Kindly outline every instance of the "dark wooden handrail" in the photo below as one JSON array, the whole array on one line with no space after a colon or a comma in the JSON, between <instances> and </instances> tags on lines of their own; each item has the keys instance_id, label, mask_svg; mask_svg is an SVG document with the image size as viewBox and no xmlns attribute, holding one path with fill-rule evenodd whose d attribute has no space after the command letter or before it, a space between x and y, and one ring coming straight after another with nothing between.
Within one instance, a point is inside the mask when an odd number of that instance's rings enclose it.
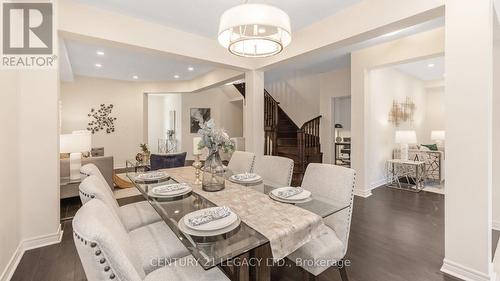
<instances>
[{"instance_id":1,"label":"dark wooden handrail","mask_svg":"<svg viewBox=\"0 0 500 281\"><path fill-rule=\"evenodd\" d=\"M321 152L320 141L320 120L322 116L321 115L304 123L301 127L297 132L297 144L299 164L300 169L303 171L306 169L308 156L322 153Z\"/></svg>"},{"instance_id":2,"label":"dark wooden handrail","mask_svg":"<svg viewBox=\"0 0 500 281\"><path fill-rule=\"evenodd\" d=\"M278 108L279 104L265 89L264 94L264 120L265 142L265 146L264 151L265 155L274 155L276 152L277 144L278 122Z\"/></svg>"}]
</instances>

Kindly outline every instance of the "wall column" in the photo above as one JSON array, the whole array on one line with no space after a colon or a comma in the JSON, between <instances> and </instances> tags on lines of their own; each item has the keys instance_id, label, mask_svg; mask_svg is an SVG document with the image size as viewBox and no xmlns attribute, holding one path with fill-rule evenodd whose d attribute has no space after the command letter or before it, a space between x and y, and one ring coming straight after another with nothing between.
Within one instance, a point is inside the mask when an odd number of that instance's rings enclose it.
<instances>
[{"instance_id":1,"label":"wall column","mask_svg":"<svg viewBox=\"0 0 500 281\"><path fill-rule=\"evenodd\" d=\"M245 92L244 109L243 107L244 115L243 121L244 125L243 134L245 138L245 149L256 154L258 156L262 156L264 153L264 71L249 71L245 73L245 83L246 87Z\"/></svg>"},{"instance_id":2,"label":"wall column","mask_svg":"<svg viewBox=\"0 0 500 281\"><path fill-rule=\"evenodd\" d=\"M465 280L493 280L491 249L492 245L491 230L492 206L492 113L493 79L493 11L492 0L478 0L474 1L448 0L446 4L446 30L445 53L446 79L445 83L446 129L446 163L445 230L445 256L442 271ZM468 132L473 128L473 133Z\"/></svg>"}]
</instances>

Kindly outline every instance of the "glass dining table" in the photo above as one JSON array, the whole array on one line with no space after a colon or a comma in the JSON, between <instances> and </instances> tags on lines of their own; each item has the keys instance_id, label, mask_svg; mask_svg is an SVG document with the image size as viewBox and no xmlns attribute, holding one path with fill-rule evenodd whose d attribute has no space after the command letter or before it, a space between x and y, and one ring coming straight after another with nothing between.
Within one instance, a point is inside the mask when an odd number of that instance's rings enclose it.
<instances>
[{"instance_id":1,"label":"glass dining table","mask_svg":"<svg viewBox=\"0 0 500 281\"><path fill-rule=\"evenodd\" d=\"M201 237L189 235L181 231L178 226L178 223L185 215L198 210L216 206L216 205L199 194L194 191L187 194L171 198L159 198L150 196L150 190L156 186L178 182L173 178L169 177L159 181L151 182L135 181L136 172L128 172L127 175L134 185L157 212L178 238L197 260L200 265L205 269L209 269L246 253L269 242L266 237L243 222L235 229L222 235L206 237ZM311 201L294 205L307 210L324 218L336 213L348 207L348 205L317 197L313 193ZM268 194L274 187L267 185L262 182L245 184L245 188L250 188ZM228 178L231 172L226 172ZM165 170L168 174L168 169Z\"/></svg>"}]
</instances>

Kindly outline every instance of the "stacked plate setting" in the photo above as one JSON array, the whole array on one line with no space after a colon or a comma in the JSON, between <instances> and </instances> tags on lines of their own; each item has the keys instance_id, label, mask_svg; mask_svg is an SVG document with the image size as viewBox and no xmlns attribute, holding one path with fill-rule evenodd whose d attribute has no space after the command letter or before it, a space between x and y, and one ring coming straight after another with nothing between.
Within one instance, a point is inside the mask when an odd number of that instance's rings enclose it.
<instances>
[{"instance_id":1,"label":"stacked plate setting","mask_svg":"<svg viewBox=\"0 0 500 281\"><path fill-rule=\"evenodd\" d=\"M149 194L149 196L159 198L168 198L180 196L187 194L192 191L192 189L188 184L184 183L173 183L171 184L167 184L156 186L150 189Z\"/></svg>"},{"instance_id":2,"label":"stacked plate setting","mask_svg":"<svg viewBox=\"0 0 500 281\"><path fill-rule=\"evenodd\" d=\"M254 173L242 173L240 174L235 174L230 177L229 180L236 183L243 184L248 184L257 183L263 180L261 176Z\"/></svg>"},{"instance_id":3,"label":"stacked plate setting","mask_svg":"<svg viewBox=\"0 0 500 281\"><path fill-rule=\"evenodd\" d=\"M226 207L212 207L195 211L185 215L185 216L178 221L178 226L181 231L187 234L200 237L205 237L221 235L229 232L237 228L241 221L237 215L230 209Z\"/></svg>"},{"instance_id":4,"label":"stacked plate setting","mask_svg":"<svg viewBox=\"0 0 500 281\"><path fill-rule=\"evenodd\" d=\"M311 192L304 189L300 187L283 187L277 188L272 190L269 195L272 199L280 202L293 204L298 203L303 203L308 202L312 200L311 196Z\"/></svg>"},{"instance_id":5,"label":"stacked plate setting","mask_svg":"<svg viewBox=\"0 0 500 281\"><path fill-rule=\"evenodd\" d=\"M154 171L152 172L148 172L139 174L134 177L134 180L137 181L145 181L143 182L152 181L157 181L169 178L169 176L166 172L160 171Z\"/></svg>"}]
</instances>

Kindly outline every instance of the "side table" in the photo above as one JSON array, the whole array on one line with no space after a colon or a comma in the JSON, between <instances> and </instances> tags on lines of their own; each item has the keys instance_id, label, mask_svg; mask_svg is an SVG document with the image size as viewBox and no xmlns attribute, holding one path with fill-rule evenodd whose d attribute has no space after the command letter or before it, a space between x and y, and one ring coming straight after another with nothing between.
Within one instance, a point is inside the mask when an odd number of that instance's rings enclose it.
<instances>
[{"instance_id":1,"label":"side table","mask_svg":"<svg viewBox=\"0 0 500 281\"><path fill-rule=\"evenodd\" d=\"M415 192L419 192L425 187L426 169L426 165L424 161L403 160L399 159L392 159L387 161L386 166L386 171L388 182L387 186L393 188ZM401 182L401 179L404 179L404 182Z\"/></svg>"}]
</instances>

